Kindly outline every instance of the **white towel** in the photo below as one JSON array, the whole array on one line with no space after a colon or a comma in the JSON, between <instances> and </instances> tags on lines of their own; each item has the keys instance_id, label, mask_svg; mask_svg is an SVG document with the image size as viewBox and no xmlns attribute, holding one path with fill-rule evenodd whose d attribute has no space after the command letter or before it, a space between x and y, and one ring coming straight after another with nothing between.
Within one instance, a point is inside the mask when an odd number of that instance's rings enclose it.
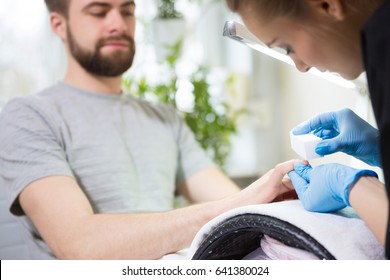
<instances>
[{"instance_id":1,"label":"white towel","mask_svg":"<svg viewBox=\"0 0 390 280\"><path fill-rule=\"evenodd\" d=\"M244 257L243 260L318 260L319 258L314 254L298 248L291 247L266 235L264 235L261 240L261 246Z\"/></svg>"},{"instance_id":2,"label":"white towel","mask_svg":"<svg viewBox=\"0 0 390 280\"><path fill-rule=\"evenodd\" d=\"M223 214L213 219L202 227L195 237L185 258L190 260L198 249L205 237L209 234L220 224L226 220L233 217L244 214L260 214L276 218L294 225L308 234L321 244L337 259L351 260L356 259L384 259L384 249L380 244L364 222L361 220L353 209L349 207L333 213L316 213L306 211L299 200L281 202L266 204L248 206L234 209Z\"/></svg>"}]
</instances>

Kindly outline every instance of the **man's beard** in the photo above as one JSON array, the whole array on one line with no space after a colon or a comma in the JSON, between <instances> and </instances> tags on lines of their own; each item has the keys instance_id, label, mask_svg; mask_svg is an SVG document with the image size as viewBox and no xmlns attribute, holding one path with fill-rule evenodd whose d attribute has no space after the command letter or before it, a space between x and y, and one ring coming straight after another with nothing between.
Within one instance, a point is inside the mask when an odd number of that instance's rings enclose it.
<instances>
[{"instance_id":1,"label":"man's beard","mask_svg":"<svg viewBox=\"0 0 390 280\"><path fill-rule=\"evenodd\" d=\"M67 35L70 52L79 64L88 72L99 76L112 77L116 77L121 75L131 67L135 53L135 43L133 38L125 35L117 36L113 36L101 39L97 42L93 51L90 51L82 48L75 40L68 25L67 31ZM127 42L129 46L127 50L118 51L109 56L105 56L101 54L100 50L108 41L118 41L118 40Z\"/></svg>"}]
</instances>

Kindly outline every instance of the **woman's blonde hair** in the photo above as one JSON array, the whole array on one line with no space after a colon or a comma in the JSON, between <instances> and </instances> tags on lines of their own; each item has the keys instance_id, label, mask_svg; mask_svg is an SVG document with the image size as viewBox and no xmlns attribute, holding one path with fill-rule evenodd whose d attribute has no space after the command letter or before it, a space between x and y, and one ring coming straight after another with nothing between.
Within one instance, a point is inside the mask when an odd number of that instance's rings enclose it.
<instances>
[{"instance_id":1,"label":"woman's blonde hair","mask_svg":"<svg viewBox=\"0 0 390 280\"><path fill-rule=\"evenodd\" d=\"M259 14L265 19L271 19L277 16L284 16L299 17L303 20L308 13L308 6L306 0L226 0L226 3L231 11L241 13L245 11L251 11L255 12ZM352 1L343 1L343 3L353 14L362 10L369 10L375 8L377 4L383 2L383 0L356 0Z\"/></svg>"}]
</instances>

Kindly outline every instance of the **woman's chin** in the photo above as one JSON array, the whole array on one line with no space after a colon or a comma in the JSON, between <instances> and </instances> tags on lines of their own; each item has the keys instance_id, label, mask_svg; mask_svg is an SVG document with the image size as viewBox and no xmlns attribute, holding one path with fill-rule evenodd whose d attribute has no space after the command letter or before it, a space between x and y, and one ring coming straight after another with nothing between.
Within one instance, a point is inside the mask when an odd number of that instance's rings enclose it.
<instances>
[{"instance_id":1,"label":"woman's chin","mask_svg":"<svg viewBox=\"0 0 390 280\"><path fill-rule=\"evenodd\" d=\"M358 78L364 72L364 68L358 67L356 67L356 68L352 70L350 69L346 71L342 72L340 70L339 75L342 77L347 80L354 80Z\"/></svg>"},{"instance_id":2,"label":"woman's chin","mask_svg":"<svg viewBox=\"0 0 390 280\"><path fill-rule=\"evenodd\" d=\"M360 72L348 73L339 73L339 75L343 78L347 80L354 80L358 78L359 78L359 76L364 72L362 71L358 71Z\"/></svg>"}]
</instances>

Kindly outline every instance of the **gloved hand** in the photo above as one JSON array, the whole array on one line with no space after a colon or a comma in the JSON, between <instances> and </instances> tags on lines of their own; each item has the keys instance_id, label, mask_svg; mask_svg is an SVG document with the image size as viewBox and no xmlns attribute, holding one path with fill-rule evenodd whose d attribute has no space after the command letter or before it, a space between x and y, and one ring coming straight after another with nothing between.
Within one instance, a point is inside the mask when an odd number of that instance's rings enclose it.
<instances>
[{"instance_id":1,"label":"gloved hand","mask_svg":"<svg viewBox=\"0 0 390 280\"><path fill-rule=\"evenodd\" d=\"M359 170L339 164L327 164L312 168L309 164L308 166L299 163L294 165L294 170L288 173L291 180L300 200L306 210L316 212L330 212L338 210L350 205L349 202L349 190L357 181L361 176L368 176L379 177L374 171L368 170Z\"/></svg>"},{"instance_id":2,"label":"gloved hand","mask_svg":"<svg viewBox=\"0 0 390 280\"><path fill-rule=\"evenodd\" d=\"M317 136L324 140L317 145L315 152L320 155L326 155L338 152L343 152L353 156L373 166L381 166L379 147L379 131L358 116L351 109L344 109L340 111L320 114L294 128L292 132L296 135L306 134L312 132Z\"/></svg>"}]
</instances>

